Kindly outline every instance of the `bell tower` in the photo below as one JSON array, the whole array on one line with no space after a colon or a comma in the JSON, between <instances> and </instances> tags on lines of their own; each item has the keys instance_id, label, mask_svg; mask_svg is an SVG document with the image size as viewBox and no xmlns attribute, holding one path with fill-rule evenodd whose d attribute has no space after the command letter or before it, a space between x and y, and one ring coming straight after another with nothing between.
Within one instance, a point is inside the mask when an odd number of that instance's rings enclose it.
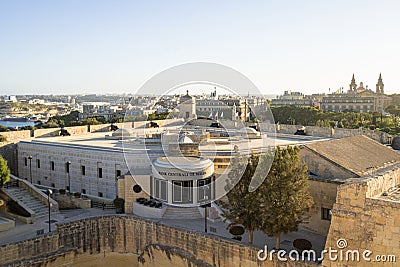
<instances>
[{"instance_id":1,"label":"bell tower","mask_svg":"<svg viewBox=\"0 0 400 267\"><path fill-rule=\"evenodd\" d=\"M381 72L378 79L378 83L376 85L376 93L379 93L384 94L384 86L383 81L381 76Z\"/></svg>"},{"instance_id":2,"label":"bell tower","mask_svg":"<svg viewBox=\"0 0 400 267\"><path fill-rule=\"evenodd\" d=\"M349 92L355 92L357 88L357 84L356 84L354 75L354 73L352 77L351 84L348 86L350 87Z\"/></svg>"}]
</instances>

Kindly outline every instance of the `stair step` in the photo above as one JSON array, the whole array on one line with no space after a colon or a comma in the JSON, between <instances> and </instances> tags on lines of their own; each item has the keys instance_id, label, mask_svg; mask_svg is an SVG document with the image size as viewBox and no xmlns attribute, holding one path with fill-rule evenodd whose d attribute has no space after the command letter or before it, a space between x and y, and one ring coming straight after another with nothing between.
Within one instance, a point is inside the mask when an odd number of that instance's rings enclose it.
<instances>
[{"instance_id":1,"label":"stair step","mask_svg":"<svg viewBox=\"0 0 400 267\"><path fill-rule=\"evenodd\" d=\"M22 188L17 187L14 187L6 189L6 193L7 192L11 193L14 197L25 204L25 206L32 210L37 218L44 217L48 215L48 206L37 198L32 195L26 190ZM57 212L52 212L52 214L57 214Z\"/></svg>"}]
</instances>

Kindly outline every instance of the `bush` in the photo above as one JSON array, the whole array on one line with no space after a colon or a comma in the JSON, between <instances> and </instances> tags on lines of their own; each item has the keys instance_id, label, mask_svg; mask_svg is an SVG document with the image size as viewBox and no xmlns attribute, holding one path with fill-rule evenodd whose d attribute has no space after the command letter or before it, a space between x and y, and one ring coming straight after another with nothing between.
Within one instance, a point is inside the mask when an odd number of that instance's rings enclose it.
<instances>
[{"instance_id":1,"label":"bush","mask_svg":"<svg viewBox=\"0 0 400 267\"><path fill-rule=\"evenodd\" d=\"M122 198L117 198L113 201L115 208L116 206L117 212L118 213L124 213L124 204L125 200Z\"/></svg>"},{"instance_id":2,"label":"bush","mask_svg":"<svg viewBox=\"0 0 400 267\"><path fill-rule=\"evenodd\" d=\"M313 247L312 246L311 242L305 239L295 239L293 242L293 246L297 249L301 251L305 250L309 250Z\"/></svg>"},{"instance_id":3,"label":"bush","mask_svg":"<svg viewBox=\"0 0 400 267\"><path fill-rule=\"evenodd\" d=\"M234 225L229 228L229 233L230 233L235 236L239 236L243 235L245 231L243 226L239 225Z\"/></svg>"}]
</instances>

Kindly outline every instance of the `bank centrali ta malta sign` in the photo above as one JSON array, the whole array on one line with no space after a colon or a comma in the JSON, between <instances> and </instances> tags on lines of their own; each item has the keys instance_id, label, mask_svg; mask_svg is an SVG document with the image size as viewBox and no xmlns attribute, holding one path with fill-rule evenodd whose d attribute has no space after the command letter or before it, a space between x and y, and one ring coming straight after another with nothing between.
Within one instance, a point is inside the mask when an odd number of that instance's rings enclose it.
<instances>
[{"instance_id":1,"label":"bank centrali ta malta sign","mask_svg":"<svg viewBox=\"0 0 400 267\"><path fill-rule=\"evenodd\" d=\"M179 176L183 177L194 176L202 176L206 175L206 172L202 171L203 172L164 172L160 171L159 173L160 175L165 177L168 176Z\"/></svg>"}]
</instances>

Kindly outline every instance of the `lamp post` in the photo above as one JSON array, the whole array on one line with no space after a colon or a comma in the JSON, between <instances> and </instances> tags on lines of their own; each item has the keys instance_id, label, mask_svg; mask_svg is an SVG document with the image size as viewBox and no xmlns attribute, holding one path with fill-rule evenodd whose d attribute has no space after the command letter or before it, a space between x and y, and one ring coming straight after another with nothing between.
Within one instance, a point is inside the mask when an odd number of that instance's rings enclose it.
<instances>
[{"instance_id":1,"label":"lamp post","mask_svg":"<svg viewBox=\"0 0 400 267\"><path fill-rule=\"evenodd\" d=\"M71 192L70 176L70 168L71 162L69 161L66 162L67 167L68 183L68 191Z\"/></svg>"},{"instance_id":2,"label":"lamp post","mask_svg":"<svg viewBox=\"0 0 400 267\"><path fill-rule=\"evenodd\" d=\"M53 193L52 190L48 189L47 191L48 197L48 222L49 232L51 232L51 210L50 195Z\"/></svg>"},{"instance_id":3,"label":"lamp post","mask_svg":"<svg viewBox=\"0 0 400 267\"><path fill-rule=\"evenodd\" d=\"M205 210L204 222L205 226L205 233L207 233L207 228L208 230L207 223L207 219L208 215L207 208L210 207L211 207L211 203L207 203L207 202L209 199L210 187L207 185L205 185L204 188L204 192L205 202L202 206Z\"/></svg>"},{"instance_id":4,"label":"lamp post","mask_svg":"<svg viewBox=\"0 0 400 267\"><path fill-rule=\"evenodd\" d=\"M32 156L28 156L28 157L30 164L30 182L32 185Z\"/></svg>"}]
</instances>

